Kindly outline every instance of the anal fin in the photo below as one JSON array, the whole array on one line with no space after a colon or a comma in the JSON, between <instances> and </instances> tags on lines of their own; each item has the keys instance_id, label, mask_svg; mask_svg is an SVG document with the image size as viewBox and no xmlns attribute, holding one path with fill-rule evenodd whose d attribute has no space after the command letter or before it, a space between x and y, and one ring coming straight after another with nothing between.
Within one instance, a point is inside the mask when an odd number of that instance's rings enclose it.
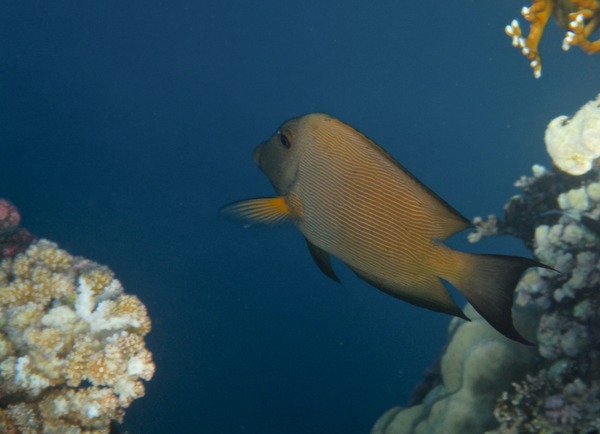
<instances>
[{"instance_id":1,"label":"anal fin","mask_svg":"<svg viewBox=\"0 0 600 434\"><path fill-rule=\"evenodd\" d=\"M381 282L363 272L352 267L349 268L359 277L376 288L392 296L408 303L434 311L446 313L469 321L470 320L455 303L441 279L436 276L432 276L427 283L418 288L414 287L408 287L399 283L391 283Z\"/></svg>"}]
</instances>

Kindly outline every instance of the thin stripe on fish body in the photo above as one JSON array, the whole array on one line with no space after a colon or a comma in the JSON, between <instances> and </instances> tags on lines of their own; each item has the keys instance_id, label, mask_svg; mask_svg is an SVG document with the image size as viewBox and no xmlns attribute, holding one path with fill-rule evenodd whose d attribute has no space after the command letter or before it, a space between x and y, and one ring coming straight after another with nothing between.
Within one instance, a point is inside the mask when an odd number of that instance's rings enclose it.
<instances>
[{"instance_id":1,"label":"thin stripe on fish body","mask_svg":"<svg viewBox=\"0 0 600 434\"><path fill-rule=\"evenodd\" d=\"M438 266L444 263L437 240L445 239L452 233L467 227L469 223L401 167L376 144L354 129L333 118L317 116L307 119L306 133L301 136L307 141L297 145L306 147L299 161L298 180L292 189L302 203L302 215L297 222L298 227L309 241L340 259L365 278L388 292L400 291L412 302L424 296L423 291L435 286L436 291L441 289L437 280Z\"/></svg>"}]
</instances>

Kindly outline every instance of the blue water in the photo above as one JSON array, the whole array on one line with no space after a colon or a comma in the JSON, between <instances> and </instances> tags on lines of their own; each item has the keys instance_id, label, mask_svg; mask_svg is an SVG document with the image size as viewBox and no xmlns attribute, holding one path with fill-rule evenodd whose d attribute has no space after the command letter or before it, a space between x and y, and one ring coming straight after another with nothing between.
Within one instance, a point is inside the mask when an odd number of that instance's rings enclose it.
<instances>
[{"instance_id":1,"label":"blue water","mask_svg":"<svg viewBox=\"0 0 600 434\"><path fill-rule=\"evenodd\" d=\"M0 196L10 199L21 209L24 225L38 236L56 241L68 251L110 266L129 292L138 295L148 307L154 326L147 340L158 368L145 396L130 407L123 428L130 433L367 433L377 417L391 406L406 404L411 390L442 349L450 317L402 303L361 282L340 263L334 264L344 284L338 285L321 275L309 256L302 238L293 228L251 228L219 218L217 208L234 200L273 194L269 182L252 163L251 150L290 117L314 111L327 112L346 121L374 139L431 188L468 217L502 212L502 206L516 191L511 184L534 163L550 164L543 143L544 126L555 116L572 113L598 93L600 55L591 58L576 48L565 54L560 48L562 32L551 22L542 43L543 77L534 81L527 61L512 45L503 30L524 4L517 1L407 2L395 1L255 1L48 1L5 0L0 5ZM499 253L528 254L517 240L489 240L472 247L461 233L452 239L453 247Z\"/></svg>"}]
</instances>

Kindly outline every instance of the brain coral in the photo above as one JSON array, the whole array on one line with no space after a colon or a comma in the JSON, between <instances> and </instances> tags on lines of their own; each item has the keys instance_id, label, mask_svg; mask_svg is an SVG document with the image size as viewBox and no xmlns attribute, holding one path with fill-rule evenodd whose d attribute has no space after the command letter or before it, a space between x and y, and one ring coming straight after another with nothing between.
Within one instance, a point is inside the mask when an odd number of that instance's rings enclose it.
<instances>
[{"instance_id":1,"label":"brain coral","mask_svg":"<svg viewBox=\"0 0 600 434\"><path fill-rule=\"evenodd\" d=\"M109 269L86 259L72 256L48 240L41 240L31 245L24 253L0 261L0 428L1 432L108 433L111 421L122 421L125 410L133 400L144 395L144 386L141 380L150 380L155 370L151 354L145 346L144 337L150 330L150 321L145 307L136 296L125 294L121 285Z\"/></svg>"},{"instance_id":2,"label":"brain coral","mask_svg":"<svg viewBox=\"0 0 600 434\"><path fill-rule=\"evenodd\" d=\"M469 323L457 318L452 320L449 332L449 341L441 361L441 373L442 383L431 390L420 404L405 409L397 407L390 410L381 417L373 429L371 434L425 434L436 433L457 434L480 434L497 424L493 412L496 401L501 392L509 387L512 382L523 377L526 371L532 366L536 353L535 349L514 342L497 333L468 304L465 313L474 320ZM517 323L521 318L514 318Z\"/></svg>"}]
</instances>

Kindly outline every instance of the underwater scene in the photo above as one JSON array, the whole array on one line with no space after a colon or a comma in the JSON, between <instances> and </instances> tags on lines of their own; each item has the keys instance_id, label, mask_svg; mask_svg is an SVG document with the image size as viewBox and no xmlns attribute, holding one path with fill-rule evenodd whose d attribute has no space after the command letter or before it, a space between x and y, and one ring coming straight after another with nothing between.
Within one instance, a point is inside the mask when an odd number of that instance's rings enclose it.
<instances>
[{"instance_id":1,"label":"underwater scene","mask_svg":"<svg viewBox=\"0 0 600 434\"><path fill-rule=\"evenodd\" d=\"M6 0L0 3L0 427L1 433L422 434L600 433L600 30L600 0L501 0L425 3L384 0L278 1L183 0L55 1Z\"/></svg>"}]
</instances>

